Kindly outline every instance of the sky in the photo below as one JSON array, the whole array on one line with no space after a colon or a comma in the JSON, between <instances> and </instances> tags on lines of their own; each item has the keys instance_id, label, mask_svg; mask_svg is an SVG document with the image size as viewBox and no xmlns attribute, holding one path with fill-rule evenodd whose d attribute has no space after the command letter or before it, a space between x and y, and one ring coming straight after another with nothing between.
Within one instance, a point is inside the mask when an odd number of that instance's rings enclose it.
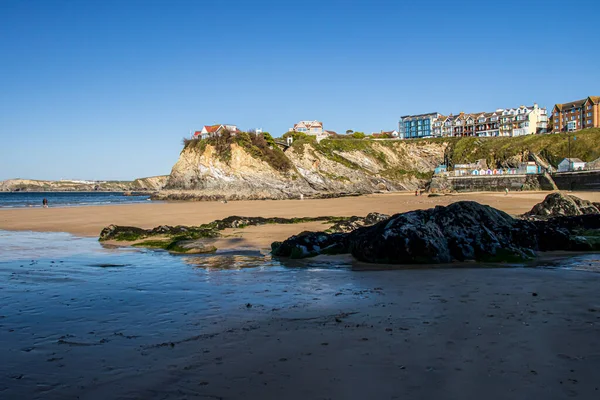
<instances>
[{"instance_id":1,"label":"sky","mask_svg":"<svg viewBox=\"0 0 600 400\"><path fill-rule=\"evenodd\" d=\"M134 0L0 0L0 180L12 178L47 179L130 179L169 173L182 148L182 138L205 125L219 123L236 124L241 129L261 128L279 137L300 120L322 120L325 129L343 132L349 129L368 133L396 129L399 116L436 111L442 113L477 112L537 103L550 111L554 104L600 94L600 54L596 43L600 1L580 0L574 8L567 1L509 0L501 1L332 1Z\"/></svg>"}]
</instances>

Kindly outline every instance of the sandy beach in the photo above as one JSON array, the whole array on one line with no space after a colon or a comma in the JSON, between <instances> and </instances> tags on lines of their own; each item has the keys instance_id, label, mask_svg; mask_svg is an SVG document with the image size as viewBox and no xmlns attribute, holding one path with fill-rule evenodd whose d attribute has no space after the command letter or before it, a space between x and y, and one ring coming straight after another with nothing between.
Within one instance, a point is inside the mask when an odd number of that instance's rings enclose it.
<instances>
[{"instance_id":1,"label":"sandy beach","mask_svg":"<svg viewBox=\"0 0 600 400\"><path fill-rule=\"evenodd\" d=\"M0 268L7 290L0 291L0 338L5 352L0 370L0 397L8 399L331 399L531 399L598 398L600 385L597 378L600 365L600 275L596 272L517 268L487 269L429 269L361 272L326 267L330 259L321 257L283 268L265 258L260 267L233 271L213 270L193 258L173 257L163 253L128 253L117 258L128 267L105 269L86 266L85 259L48 259L32 262L25 272L17 263ZM578 264L600 264L597 256L587 255ZM243 260L231 258L224 261L232 264ZM19 297L10 294L17 290L24 291ZM98 263L113 259L95 258Z\"/></svg>"},{"instance_id":2,"label":"sandy beach","mask_svg":"<svg viewBox=\"0 0 600 400\"><path fill-rule=\"evenodd\" d=\"M375 194L366 196L316 200L283 200L212 202L178 202L99 206L52 208L0 209L0 230L26 230L46 232L66 232L81 236L97 237L103 227L113 224L151 228L161 225L198 225L234 215L252 217L258 216L272 217L364 216L371 212L393 214L418 209L424 209L463 200L469 200L492 206L513 215L524 213L541 200L550 192L517 192L508 194L493 192L495 193L472 193L438 197L416 196L412 193ZM248 228L241 230L229 230L223 233L230 239L220 241L216 247L244 247L261 248L268 247L274 240L281 240L305 230L322 230L325 225L318 223L285 226L276 225ZM570 194L592 201L600 202L600 192L574 192Z\"/></svg>"}]
</instances>

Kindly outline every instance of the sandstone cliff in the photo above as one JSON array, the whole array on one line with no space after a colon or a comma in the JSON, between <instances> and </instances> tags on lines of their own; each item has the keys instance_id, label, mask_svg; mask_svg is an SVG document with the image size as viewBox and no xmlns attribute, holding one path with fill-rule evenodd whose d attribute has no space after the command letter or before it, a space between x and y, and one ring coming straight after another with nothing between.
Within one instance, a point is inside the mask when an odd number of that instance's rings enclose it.
<instances>
[{"instance_id":1,"label":"sandstone cliff","mask_svg":"<svg viewBox=\"0 0 600 400\"><path fill-rule=\"evenodd\" d=\"M534 135L512 138L449 138L400 141L396 140L378 140L328 139L317 143L314 139L297 133L292 146L284 150L269 135L259 136L242 133L232 137L187 141L179 159L172 170L165 188L156 198L161 199L213 200L220 199L281 199L305 196L325 197L388 191L411 190L425 186L430 179L436 166L448 160L449 165L485 159L490 167L517 167L522 161L535 160L544 167L555 166L569 153L569 143L563 135ZM571 140L571 156L590 161L600 156L600 129L589 129L577 133L577 140Z\"/></svg>"},{"instance_id":2,"label":"sandstone cliff","mask_svg":"<svg viewBox=\"0 0 600 400\"><path fill-rule=\"evenodd\" d=\"M413 190L423 185L430 177L433 170L442 160L447 143L442 141L401 142L397 141L345 140L326 140L319 143L306 138L297 141L283 152L275 146L270 146L271 152L281 152L286 161L286 165L278 166L262 153L250 149L243 143L232 142L229 146L226 157L212 144L193 142L186 145L171 172L166 188L155 198L162 199L280 199L316 196L338 196L346 194L359 194L383 191Z\"/></svg>"}]
</instances>

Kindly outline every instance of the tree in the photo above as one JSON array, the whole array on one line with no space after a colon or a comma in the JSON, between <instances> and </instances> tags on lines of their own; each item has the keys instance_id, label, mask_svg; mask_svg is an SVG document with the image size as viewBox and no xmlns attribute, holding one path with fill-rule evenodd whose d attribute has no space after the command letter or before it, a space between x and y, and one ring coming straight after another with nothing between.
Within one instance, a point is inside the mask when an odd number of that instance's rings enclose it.
<instances>
[{"instance_id":1,"label":"tree","mask_svg":"<svg viewBox=\"0 0 600 400\"><path fill-rule=\"evenodd\" d=\"M346 134L348 135L353 133L354 131L350 129L348 130L346 130Z\"/></svg>"},{"instance_id":2,"label":"tree","mask_svg":"<svg viewBox=\"0 0 600 400\"><path fill-rule=\"evenodd\" d=\"M354 132L353 134L352 132L352 137L357 139L361 139L365 138L366 134L365 136L364 132Z\"/></svg>"}]
</instances>

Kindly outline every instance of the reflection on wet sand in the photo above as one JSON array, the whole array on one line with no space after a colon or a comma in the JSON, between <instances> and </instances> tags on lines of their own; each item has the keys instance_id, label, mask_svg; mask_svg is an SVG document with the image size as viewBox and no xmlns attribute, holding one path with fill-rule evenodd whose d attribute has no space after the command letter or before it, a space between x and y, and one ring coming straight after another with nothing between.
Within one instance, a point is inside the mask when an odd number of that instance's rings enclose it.
<instances>
[{"instance_id":1,"label":"reflection on wet sand","mask_svg":"<svg viewBox=\"0 0 600 400\"><path fill-rule=\"evenodd\" d=\"M0 366L0 399L121 398L125 399L236 398L431 398L478 398L494 393L522 393L529 398L559 398L572 395L575 387L559 383L573 379L580 398L595 398L600 349L597 339L600 307L600 273L600 256L592 254L550 258L536 263L537 268L449 269L413 269L355 272L366 267L345 256L281 261L263 252L239 251L199 256L174 256L163 251L102 248L95 239L82 239L62 234L0 233L0 341L3 351Z\"/></svg>"}]
</instances>

